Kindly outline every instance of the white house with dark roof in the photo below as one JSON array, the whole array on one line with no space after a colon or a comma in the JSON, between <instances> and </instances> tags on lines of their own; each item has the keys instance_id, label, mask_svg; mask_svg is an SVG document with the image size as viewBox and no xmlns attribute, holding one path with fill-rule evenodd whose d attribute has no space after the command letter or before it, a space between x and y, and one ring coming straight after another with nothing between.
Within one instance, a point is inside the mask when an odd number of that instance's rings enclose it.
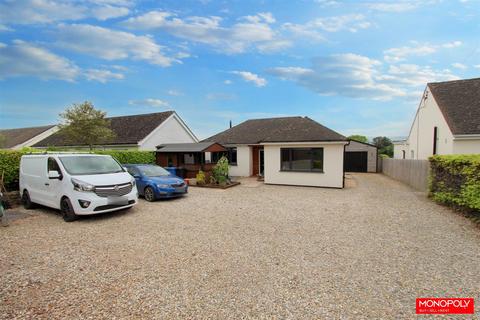
<instances>
[{"instance_id":1,"label":"white house with dark roof","mask_svg":"<svg viewBox=\"0 0 480 320\"><path fill-rule=\"evenodd\" d=\"M455 154L480 154L480 78L461 80L433 83L427 85L418 108L407 139L403 141L394 141L394 158L401 159L425 159L436 154L442 155Z\"/></svg>"},{"instance_id":2,"label":"white house with dark roof","mask_svg":"<svg viewBox=\"0 0 480 320\"><path fill-rule=\"evenodd\" d=\"M6 129L0 130L0 135L4 137L5 141L4 145L1 148L14 150L21 149L25 147L30 147L42 140L48 137L58 131L58 126L54 125L46 125L48 126L30 127L24 128Z\"/></svg>"},{"instance_id":3,"label":"white house with dark roof","mask_svg":"<svg viewBox=\"0 0 480 320\"><path fill-rule=\"evenodd\" d=\"M256 119L246 121L225 131L211 137L205 140L219 143L227 148L230 160L230 176L262 176L266 184L275 184L343 188L344 178L344 149L348 142L345 137L307 117L286 117L282 118Z\"/></svg>"},{"instance_id":4,"label":"white house with dark roof","mask_svg":"<svg viewBox=\"0 0 480 320\"><path fill-rule=\"evenodd\" d=\"M95 146L96 148L115 149L126 149L149 150L154 151L158 145L169 143L191 143L198 142L198 139L185 123L175 111L168 111L156 113L113 117L106 118L110 121L110 128L115 132L115 137L110 143ZM82 148L88 148L88 146L73 142L69 142L64 139L60 131L34 144L33 147L40 148L56 147L77 149Z\"/></svg>"}]
</instances>

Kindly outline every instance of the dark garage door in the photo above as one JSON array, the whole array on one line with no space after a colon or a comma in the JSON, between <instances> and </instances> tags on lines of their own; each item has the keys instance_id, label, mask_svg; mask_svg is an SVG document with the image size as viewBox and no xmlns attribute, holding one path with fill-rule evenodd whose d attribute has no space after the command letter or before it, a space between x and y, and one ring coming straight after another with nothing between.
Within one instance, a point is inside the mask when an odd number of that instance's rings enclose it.
<instances>
[{"instance_id":1,"label":"dark garage door","mask_svg":"<svg viewBox=\"0 0 480 320\"><path fill-rule=\"evenodd\" d=\"M368 152L367 152L361 151L363 152L346 152L345 155L345 171L350 172L367 172Z\"/></svg>"}]
</instances>

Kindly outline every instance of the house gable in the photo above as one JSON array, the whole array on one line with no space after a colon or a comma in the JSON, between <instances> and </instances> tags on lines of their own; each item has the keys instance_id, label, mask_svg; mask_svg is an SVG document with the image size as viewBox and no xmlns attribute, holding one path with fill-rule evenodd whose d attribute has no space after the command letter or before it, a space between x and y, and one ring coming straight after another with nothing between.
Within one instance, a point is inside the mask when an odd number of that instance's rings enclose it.
<instances>
[{"instance_id":1,"label":"house gable","mask_svg":"<svg viewBox=\"0 0 480 320\"><path fill-rule=\"evenodd\" d=\"M186 125L180 117L175 113L175 112L148 134L145 138L138 142L138 148L141 150L155 150L158 145L170 143L191 143L198 142L197 137L193 133Z\"/></svg>"}]
</instances>

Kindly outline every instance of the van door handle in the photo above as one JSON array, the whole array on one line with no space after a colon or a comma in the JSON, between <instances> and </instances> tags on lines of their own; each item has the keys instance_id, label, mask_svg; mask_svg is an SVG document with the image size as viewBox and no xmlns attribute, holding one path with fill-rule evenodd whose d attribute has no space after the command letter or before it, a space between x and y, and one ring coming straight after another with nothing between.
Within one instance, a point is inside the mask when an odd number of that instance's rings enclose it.
<instances>
[{"instance_id":1,"label":"van door handle","mask_svg":"<svg viewBox=\"0 0 480 320\"><path fill-rule=\"evenodd\" d=\"M45 183L45 186L49 186L49 183Z\"/></svg>"}]
</instances>

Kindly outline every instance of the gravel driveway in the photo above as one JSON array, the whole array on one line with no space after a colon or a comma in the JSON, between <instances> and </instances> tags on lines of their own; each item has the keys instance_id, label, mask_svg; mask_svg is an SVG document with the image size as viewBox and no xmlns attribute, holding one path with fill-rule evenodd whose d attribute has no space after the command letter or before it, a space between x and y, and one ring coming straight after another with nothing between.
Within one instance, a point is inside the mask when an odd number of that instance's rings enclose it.
<instances>
[{"instance_id":1,"label":"gravel driveway","mask_svg":"<svg viewBox=\"0 0 480 320\"><path fill-rule=\"evenodd\" d=\"M61 217L47 209L33 211L33 216L15 221L9 227L0 229L0 284L0 318L22 318L107 318L215 318L220 319L261 318L415 318L415 298L431 296L446 297L475 297L478 317L480 309L480 229L467 219L431 202L411 189L382 175L372 174L355 174L349 181L350 188L344 190L266 185L251 183L225 190L191 188L187 198L151 203L141 202L133 210L82 219L73 223L64 223Z\"/></svg>"}]
</instances>

